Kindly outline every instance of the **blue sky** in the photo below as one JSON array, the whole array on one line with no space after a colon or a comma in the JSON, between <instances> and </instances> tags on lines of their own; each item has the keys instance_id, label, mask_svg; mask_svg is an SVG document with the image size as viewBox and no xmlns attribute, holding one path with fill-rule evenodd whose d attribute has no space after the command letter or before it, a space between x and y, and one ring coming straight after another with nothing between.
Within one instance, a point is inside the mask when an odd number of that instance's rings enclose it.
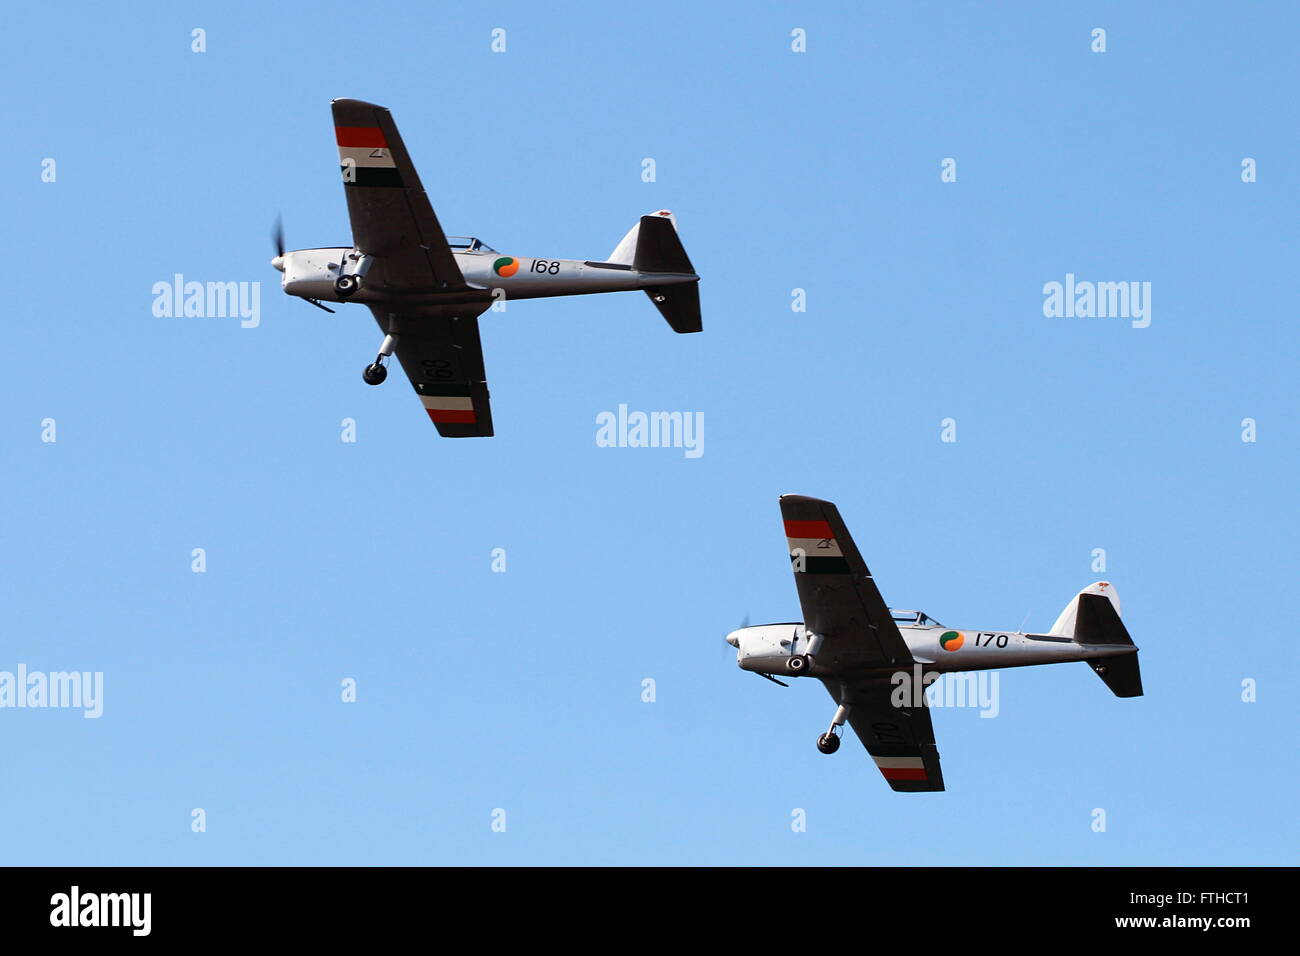
<instances>
[{"instance_id":1,"label":"blue sky","mask_svg":"<svg viewBox=\"0 0 1300 956\"><path fill-rule=\"evenodd\" d=\"M1296 862L1296 644L1288 622L1295 586L1297 124L1293 41L1300 16L1279 4L717 5L444 4L358 15L353 3L14 9L2 75L11 95L1 189L9 227L3 395L3 669L103 671L105 712L0 709L6 772L0 815L5 862L28 864L1278 864ZM640 213L671 207L702 281L705 333L675 336L639 293L517 303L481 322L497 438L439 440L401 377L371 389L359 377L379 338L361 305L330 316L280 294L267 232L282 212L291 249L350 241L327 104L340 95L389 105L445 227L518 255L605 257ZM739 671L721 637L747 614L755 623L799 618L775 499L785 491L836 500L889 601L961 627L1046 629L1075 591L1102 576L1116 583L1142 660L1147 697L1119 701L1082 664L1003 671L998 719L956 709L934 714L948 792L892 794L855 740L830 759L814 750L832 703L811 680L783 690ZM197 281L261 281L261 322L153 316L151 286L178 273ZM703 412L706 452L596 447L596 415L618 408ZM1044 317L1042 287L1065 278L1152 283L1152 322ZM342 679L357 680L358 702L340 702ZM1257 160L1258 182L1241 182L1242 158ZM206 30L207 53L190 52L192 28ZM207 572L191 573L191 549L206 549ZM1089 51L1094 27L1107 30L1107 52ZM939 181L944 158L957 160L957 183ZM807 53L790 51L793 28L807 30ZM508 571L492 573L491 549L505 548ZM342 419L357 421L357 443L340 441ZM942 419L956 420L957 442L939 441ZM504 55L488 48L495 27L507 30ZM1240 701L1245 678L1258 681L1258 702ZM641 182L642 158L656 159L657 181Z\"/></svg>"}]
</instances>

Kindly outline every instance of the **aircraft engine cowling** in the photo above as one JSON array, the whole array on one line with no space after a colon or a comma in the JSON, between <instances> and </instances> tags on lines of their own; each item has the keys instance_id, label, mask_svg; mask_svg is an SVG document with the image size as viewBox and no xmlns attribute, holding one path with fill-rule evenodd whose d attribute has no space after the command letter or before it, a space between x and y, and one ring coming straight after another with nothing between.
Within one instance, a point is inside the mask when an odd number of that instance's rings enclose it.
<instances>
[{"instance_id":1,"label":"aircraft engine cowling","mask_svg":"<svg viewBox=\"0 0 1300 956\"><path fill-rule=\"evenodd\" d=\"M727 635L726 642L737 648L737 664L743 669L760 673L774 674L785 674L798 671L788 666L792 657L807 654L807 632L802 624L791 623L747 627L738 629Z\"/></svg>"},{"instance_id":2,"label":"aircraft engine cowling","mask_svg":"<svg viewBox=\"0 0 1300 956\"><path fill-rule=\"evenodd\" d=\"M276 266L282 273L281 285L284 292L301 297L333 299L334 281L338 277L340 265L350 250L342 248L289 251L275 258L280 262Z\"/></svg>"}]
</instances>

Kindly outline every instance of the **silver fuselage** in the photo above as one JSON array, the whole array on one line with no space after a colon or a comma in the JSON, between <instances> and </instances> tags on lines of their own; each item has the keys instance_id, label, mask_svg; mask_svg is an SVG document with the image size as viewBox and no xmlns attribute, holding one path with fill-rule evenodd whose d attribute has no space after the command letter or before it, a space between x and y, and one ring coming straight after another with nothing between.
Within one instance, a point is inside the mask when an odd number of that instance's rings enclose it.
<instances>
[{"instance_id":1,"label":"silver fuselage","mask_svg":"<svg viewBox=\"0 0 1300 956\"><path fill-rule=\"evenodd\" d=\"M1068 637L998 630L952 628L932 624L922 625L900 624L898 628L914 659L927 672L955 672L1069 662L1134 653L1138 648L1129 646L1081 644ZM801 622L750 626L731 632L725 640L737 648L737 663L742 669L765 674L788 675L787 663L792 656L806 654L810 645L810 633ZM823 677L844 676L845 667L825 653L813 657L812 666L802 672L805 676ZM878 669L882 676L911 666L907 663Z\"/></svg>"},{"instance_id":2,"label":"silver fuselage","mask_svg":"<svg viewBox=\"0 0 1300 956\"><path fill-rule=\"evenodd\" d=\"M351 302L376 303L399 299L404 302L479 302L497 299L521 299L649 289L698 281L698 276L660 273L641 273L627 265L583 260L549 259L507 256L494 252L452 252L470 291L456 293L428 289L404 290L396 296L385 288L382 260L377 260L360 291L346 299ZM287 294L324 301L341 301L333 287L351 247L296 250L283 253L282 289Z\"/></svg>"}]
</instances>

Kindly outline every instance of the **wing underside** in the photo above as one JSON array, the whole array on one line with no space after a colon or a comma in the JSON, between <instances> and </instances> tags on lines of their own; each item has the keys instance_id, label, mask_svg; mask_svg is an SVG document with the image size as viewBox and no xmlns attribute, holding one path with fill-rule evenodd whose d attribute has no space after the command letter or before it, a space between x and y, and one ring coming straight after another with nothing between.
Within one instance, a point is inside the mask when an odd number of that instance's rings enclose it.
<instances>
[{"instance_id":1,"label":"wing underside","mask_svg":"<svg viewBox=\"0 0 1300 956\"><path fill-rule=\"evenodd\" d=\"M488 437L494 435L477 315L471 308L460 315L387 313L382 307L374 306L372 310L381 330L398 332L396 356L439 434L445 437Z\"/></svg>"},{"instance_id":2,"label":"wing underside","mask_svg":"<svg viewBox=\"0 0 1300 956\"><path fill-rule=\"evenodd\" d=\"M400 292L412 290L461 291L468 288L388 108L353 99L335 99L331 105L354 244L360 252L376 257L366 280L369 286Z\"/></svg>"},{"instance_id":3,"label":"wing underside","mask_svg":"<svg viewBox=\"0 0 1300 956\"><path fill-rule=\"evenodd\" d=\"M930 713L920 689L916 689L917 699L911 699L912 688L908 685L899 688L888 677L846 682L824 678L823 682L837 703L849 705L849 723L891 788L900 792L931 792L945 789ZM907 694L906 706L896 706L899 695Z\"/></svg>"},{"instance_id":4,"label":"wing underside","mask_svg":"<svg viewBox=\"0 0 1300 956\"><path fill-rule=\"evenodd\" d=\"M917 674L916 663L836 506L831 502L799 495L784 495L779 501L806 629L823 637L816 664L831 668L836 675L821 678L834 699L849 708L848 721L893 790L909 792L944 790L943 779L931 721L922 687L912 688Z\"/></svg>"},{"instance_id":5,"label":"wing underside","mask_svg":"<svg viewBox=\"0 0 1300 956\"><path fill-rule=\"evenodd\" d=\"M864 561L833 503L800 495L785 495L779 499L795 580L807 628L825 638L819 659L839 669L862 671L896 666L909 667L914 661Z\"/></svg>"}]
</instances>

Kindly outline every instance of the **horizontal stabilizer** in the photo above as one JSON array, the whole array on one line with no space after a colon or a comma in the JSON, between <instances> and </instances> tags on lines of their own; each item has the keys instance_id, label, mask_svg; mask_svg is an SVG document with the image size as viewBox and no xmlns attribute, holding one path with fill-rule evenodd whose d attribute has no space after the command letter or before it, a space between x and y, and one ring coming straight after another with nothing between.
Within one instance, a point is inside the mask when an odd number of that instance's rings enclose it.
<instances>
[{"instance_id":1,"label":"horizontal stabilizer","mask_svg":"<svg viewBox=\"0 0 1300 956\"><path fill-rule=\"evenodd\" d=\"M1073 636L1075 641L1081 644L1119 646L1133 648L1132 653L1095 659L1087 662L1118 698L1143 696L1143 690L1136 648L1110 597L1102 594L1083 593L1078 596L1077 613Z\"/></svg>"},{"instance_id":2,"label":"horizontal stabilizer","mask_svg":"<svg viewBox=\"0 0 1300 956\"><path fill-rule=\"evenodd\" d=\"M694 268L681 243L674 225L669 219L658 216L642 216L633 261L633 269L643 273L667 273L683 275L694 275Z\"/></svg>"},{"instance_id":3,"label":"horizontal stabilizer","mask_svg":"<svg viewBox=\"0 0 1300 956\"><path fill-rule=\"evenodd\" d=\"M1076 642L1084 644L1119 645L1133 646L1133 642L1109 597L1097 594L1083 593L1078 596L1077 612L1072 636Z\"/></svg>"},{"instance_id":4,"label":"horizontal stabilizer","mask_svg":"<svg viewBox=\"0 0 1300 956\"><path fill-rule=\"evenodd\" d=\"M1130 654L1091 661L1090 665L1117 697L1126 698L1144 696L1138 660L1138 653Z\"/></svg>"},{"instance_id":5,"label":"horizontal stabilizer","mask_svg":"<svg viewBox=\"0 0 1300 956\"><path fill-rule=\"evenodd\" d=\"M645 290L656 307L675 332L682 333L702 332L702 321L698 285L694 283L672 285L661 288L649 288Z\"/></svg>"}]
</instances>

